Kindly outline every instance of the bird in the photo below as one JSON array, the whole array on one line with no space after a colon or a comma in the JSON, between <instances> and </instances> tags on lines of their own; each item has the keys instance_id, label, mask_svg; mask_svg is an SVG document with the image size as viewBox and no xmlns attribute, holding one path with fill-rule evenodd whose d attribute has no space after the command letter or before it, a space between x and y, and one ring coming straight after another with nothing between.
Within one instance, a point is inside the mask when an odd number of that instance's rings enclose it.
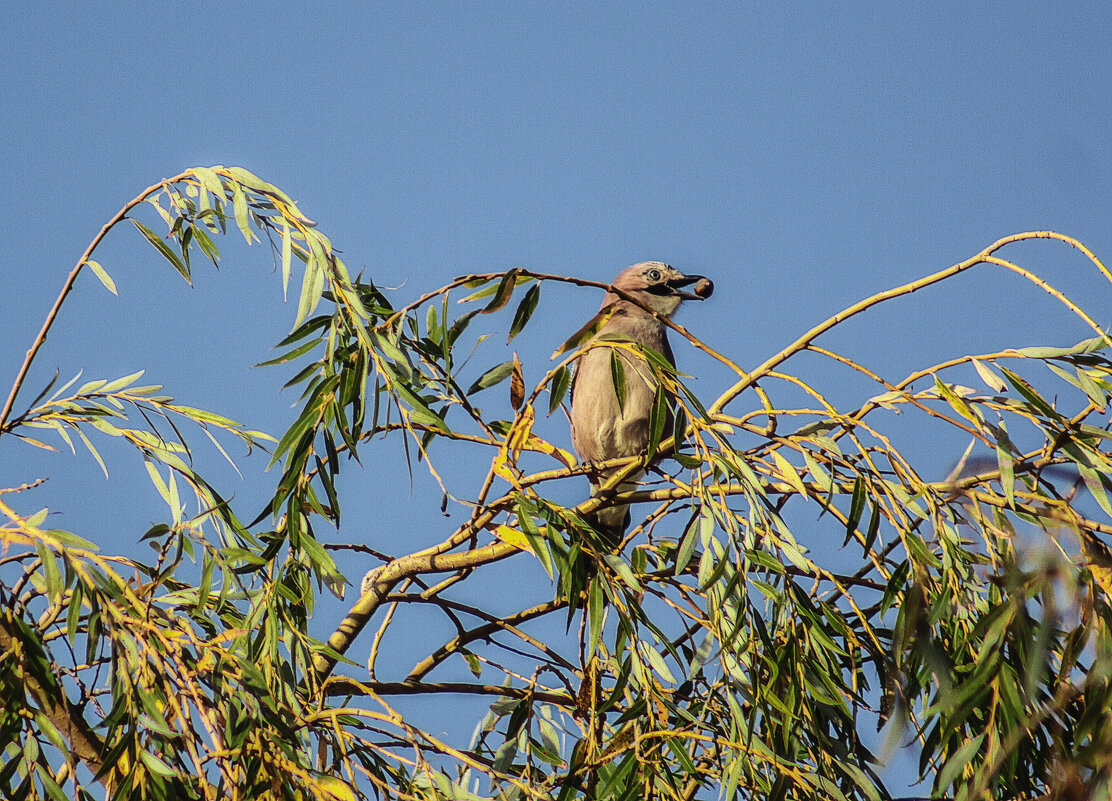
<instances>
[{"instance_id":1,"label":"bird","mask_svg":"<svg viewBox=\"0 0 1112 801\"><path fill-rule=\"evenodd\" d=\"M622 270L613 281L598 314L582 330L598 329L580 348L571 388L571 433L574 450L581 461L589 464L646 453L650 436L650 417L659 382L647 360L624 349L598 344L607 341L628 341L653 349L674 367L675 363L663 319L670 318L685 300L704 300L713 293L713 283L702 275L685 275L662 261L644 261ZM598 510L591 521L608 542L617 545L629 524L629 510L625 504ZM616 469L601 470L590 476L593 496ZM643 474L642 470L614 489L618 492L632 489ZM614 382L624 380L623 398L619 398ZM615 353L622 367L616 370L613 364ZM629 299L624 298L612 289L621 290Z\"/></svg>"}]
</instances>

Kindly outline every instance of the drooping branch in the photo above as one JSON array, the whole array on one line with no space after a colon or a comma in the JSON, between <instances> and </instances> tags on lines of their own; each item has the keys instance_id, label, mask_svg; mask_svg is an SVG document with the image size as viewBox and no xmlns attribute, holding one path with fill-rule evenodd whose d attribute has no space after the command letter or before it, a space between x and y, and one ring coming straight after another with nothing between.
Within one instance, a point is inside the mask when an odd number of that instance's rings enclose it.
<instances>
[{"instance_id":1,"label":"drooping branch","mask_svg":"<svg viewBox=\"0 0 1112 801\"><path fill-rule=\"evenodd\" d=\"M150 186L122 207L101 229L90 243L68 275L61 289L30 348L28 349L0 413L0 436L4 433L6 423L32 364L41 348L44 344L63 304L73 288L77 278L104 237L120 222L126 218L129 212L148 199L151 195L188 176L191 171L187 171L168 179L164 179Z\"/></svg>"}]
</instances>

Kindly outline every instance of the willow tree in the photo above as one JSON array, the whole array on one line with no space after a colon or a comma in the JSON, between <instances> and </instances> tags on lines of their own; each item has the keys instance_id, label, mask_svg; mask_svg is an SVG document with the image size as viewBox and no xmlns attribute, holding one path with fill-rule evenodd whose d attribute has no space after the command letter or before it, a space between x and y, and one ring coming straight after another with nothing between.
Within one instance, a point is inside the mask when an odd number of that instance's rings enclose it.
<instances>
[{"instance_id":1,"label":"willow tree","mask_svg":"<svg viewBox=\"0 0 1112 801\"><path fill-rule=\"evenodd\" d=\"M5 798L328 799L883 798L877 750L886 741L914 748L932 795L967 799L1108 790L1112 748L1112 570L1108 399L1112 389L1109 337L1080 306L1006 254L1013 242L1057 239L1064 263L1090 267L1097 282L1112 276L1079 241L1039 231L1003 238L967 260L849 306L757 364L741 364L674 324L669 327L729 379L703 398L661 356L626 342L551 331L552 361L525 364L487 333L497 324L518 337L556 284L592 306L603 283L521 270L461 277L401 304L367 278L353 278L326 239L283 192L240 168L194 168L151 186L122 208L79 258L14 379L0 418L2 458L17 466L26 445L97 449L107 437L131 444L167 506L166 520L133 537L154 547L152 558L101 552L94 533L53 530L35 502L35 477L1 491L0 624L0 792ZM296 317L274 363L301 392L296 422L274 438L125 378L31 388L24 384L79 273L90 270L113 292L111 272L93 258L102 240L127 220L187 280L199 256L218 262L217 240L229 229L271 245L283 284L300 279ZM876 306L974 269L1011 271L1049 293L1093 335L1070 348L1029 347L961 356L892 377L823 346L823 336ZM618 470L595 498L570 453L562 413L577 352L603 346L646 361L675 412L672 426L661 404L645 458L610 462ZM450 511L430 544L391 554L368 536L368 521L342 518L341 472L366 464L387 475L397 453L440 485L412 502ZM193 450L204 438L268 449L276 476L266 508L238 509L230 491L203 477ZM920 450L896 448L893 429L913 421L919 440L968 441L969 449L949 478L930 477ZM804 377L817 358L873 387L847 402ZM592 511L632 502L633 523L617 548L591 529ZM544 567L535 585L503 592L494 563L513 559ZM414 705L431 701L449 717L475 712L466 727L419 726ZM343 593L353 605L344 619L323 619L322 592ZM650 473L634 491L614 492L624 478L648 465ZM407 670L389 656L402 648L423 655Z\"/></svg>"}]
</instances>

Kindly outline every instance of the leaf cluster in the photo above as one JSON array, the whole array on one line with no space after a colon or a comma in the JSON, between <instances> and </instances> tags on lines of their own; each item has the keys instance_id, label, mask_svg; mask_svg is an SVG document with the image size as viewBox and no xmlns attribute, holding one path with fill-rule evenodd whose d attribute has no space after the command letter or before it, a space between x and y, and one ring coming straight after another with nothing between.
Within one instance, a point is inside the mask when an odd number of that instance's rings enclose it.
<instances>
[{"instance_id":1,"label":"leaf cluster","mask_svg":"<svg viewBox=\"0 0 1112 801\"><path fill-rule=\"evenodd\" d=\"M1109 715L1112 470L1108 413L1112 374L1107 335L1077 304L999 252L1016 241L1051 238L1073 245L1107 279L1104 266L1075 239L1044 231L1008 237L960 264L866 299L822 323L748 370L669 321L667 325L728 377L723 388L703 399L661 353L599 334L605 311L574 335L541 367L503 351L527 328L551 286L606 286L522 269L462 277L398 306L370 280L351 276L329 241L283 192L240 168L194 168L150 188L123 209L79 261L16 380L0 421L0 440L49 448L81 442L106 467L94 439L106 436L132 445L168 509L166 520L137 535L155 554L148 560L105 555L76 534L45 527L47 511L23 512L35 483L0 491L0 748L0 793L12 798L569 799L669 798L872 799L887 798L876 732L917 749L923 778L937 797L1028 798L1072 783L1107 791L1112 741ZM20 412L14 402L61 302L84 266L114 291L110 273L91 256L104 235L125 218L188 281L197 252L218 263L217 236L233 226L250 242L269 240L284 286L301 274L294 326L267 364L292 370L298 418L273 439L215 413L184 406L138 377L47 387ZM1046 290L1095 334L1077 345L960 356L892 380L816 340L868 309L980 266L1006 268ZM386 439L400 440L410 469L426 470L458 517L428 545L390 554L376 544L325 546L321 529L348 531L340 472L376 464ZM557 422L580 354L609 348L616 396L637 379L657 386L646 455L584 466L559 445ZM200 474L192 443L198 431L227 457L221 439L269 448L278 477L266 508L243 511ZM340 595L348 581L333 554L342 547L375 566L326 642L309 633L323 588ZM961 436L971 445L950 477L930 481L921 475L922 448L895 445L906 420L928 437ZM479 700L471 739L414 722L405 705L408 697ZM831 400L798 367L815 355L871 387L847 403ZM496 563L540 564L550 580L499 599ZM637 512L620 543L593 528L594 512L621 503ZM163 235L131 216L145 203L165 222ZM589 498L583 475L604 467L611 477ZM388 657L403 648L423 654L407 671ZM484 333L503 317L509 323L505 346ZM464 472L455 458L464 449L484 467ZM369 650L366 669L349 658L357 641ZM448 639L413 620L447 621Z\"/></svg>"}]
</instances>

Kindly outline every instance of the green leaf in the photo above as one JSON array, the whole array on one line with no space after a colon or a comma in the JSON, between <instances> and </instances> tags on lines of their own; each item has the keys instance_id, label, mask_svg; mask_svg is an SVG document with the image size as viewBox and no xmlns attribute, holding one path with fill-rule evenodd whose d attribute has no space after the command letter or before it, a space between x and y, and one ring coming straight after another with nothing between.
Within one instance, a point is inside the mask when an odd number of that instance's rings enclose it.
<instances>
[{"instance_id":1,"label":"green leaf","mask_svg":"<svg viewBox=\"0 0 1112 801\"><path fill-rule=\"evenodd\" d=\"M148 769L156 775L167 777L173 777L179 775L176 771L156 754L150 751L144 750L139 750L138 755L141 760Z\"/></svg>"},{"instance_id":2,"label":"green leaf","mask_svg":"<svg viewBox=\"0 0 1112 801\"><path fill-rule=\"evenodd\" d=\"M252 245L255 237L250 225L250 220L247 200L242 188L238 183L232 183L234 216L237 224L248 245Z\"/></svg>"},{"instance_id":3,"label":"green leaf","mask_svg":"<svg viewBox=\"0 0 1112 801\"><path fill-rule=\"evenodd\" d=\"M290 226L283 220L278 220L278 224L281 230L281 264L283 295L283 299L287 299L288 287L291 274L292 256L292 236Z\"/></svg>"},{"instance_id":4,"label":"green leaf","mask_svg":"<svg viewBox=\"0 0 1112 801\"><path fill-rule=\"evenodd\" d=\"M170 262L186 281L192 285L189 269L165 241L143 224L134 218L129 218L140 232L160 253L166 260Z\"/></svg>"},{"instance_id":5,"label":"green leaf","mask_svg":"<svg viewBox=\"0 0 1112 801\"><path fill-rule=\"evenodd\" d=\"M1001 476L1001 486L1010 507L1014 508L1015 501L1014 494L1014 484L1015 480L1013 451L1014 447L1011 442L1006 431L1001 427L989 426L990 430L995 435L997 460Z\"/></svg>"},{"instance_id":6,"label":"green leaf","mask_svg":"<svg viewBox=\"0 0 1112 801\"><path fill-rule=\"evenodd\" d=\"M676 552L674 574L678 576L683 573L689 563L700 540L702 526L695 523L700 520L700 516L692 516L680 541Z\"/></svg>"},{"instance_id":7,"label":"green leaf","mask_svg":"<svg viewBox=\"0 0 1112 801\"><path fill-rule=\"evenodd\" d=\"M286 363L295 360L316 348L322 344L321 340L312 340L288 352L272 359L254 365L254 367L260 367L277 365Z\"/></svg>"},{"instance_id":8,"label":"green leaf","mask_svg":"<svg viewBox=\"0 0 1112 801\"><path fill-rule=\"evenodd\" d=\"M513 370L513 360L502 363L496 366L491 368L481 375L470 387L465 394L470 395L481 390L496 385L510 376Z\"/></svg>"},{"instance_id":9,"label":"green leaf","mask_svg":"<svg viewBox=\"0 0 1112 801\"><path fill-rule=\"evenodd\" d=\"M572 376L571 370L566 365L557 369L552 378L549 384L549 408L548 415L551 416L559 407L571 384Z\"/></svg>"},{"instance_id":10,"label":"green leaf","mask_svg":"<svg viewBox=\"0 0 1112 801\"><path fill-rule=\"evenodd\" d=\"M145 373L144 369L132 374L112 381L103 385L99 390L100 393L107 394L115 392L133 383L137 380Z\"/></svg>"},{"instance_id":11,"label":"green leaf","mask_svg":"<svg viewBox=\"0 0 1112 801\"><path fill-rule=\"evenodd\" d=\"M532 516L532 510L522 497L518 495L516 508L518 525L528 541L531 550L541 563L550 578L554 579L555 574L552 550L547 538L544 533L536 524Z\"/></svg>"},{"instance_id":12,"label":"green leaf","mask_svg":"<svg viewBox=\"0 0 1112 801\"><path fill-rule=\"evenodd\" d=\"M300 325L316 308L322 296L325 284L325 260L317 257L315 252L306 263L299 300L298 309L294 324L294 328Z\"/></svg>"},{"instance_id":13,"label":"green leaf","mask_svg":"<svg viewBox=\"0 0 1112 801\"><path fill-rule=\"evenodd\" d=\"M986 364L975 358L974 357L971 361L982 380L989 387L996 392L1002 392L1006 390L1006 385L1002 378L997 374Z\"/></svg>"},{"instance_id":14,"label":"green leaf","mask_svg":"<svg viewBox=\"0 0 1112 801\"><path fill-rule=\"evenodd\" d=\"M1076 463L1080 474L1087 488L1097 501L1106 514L1112 516L1112 505L1107 494L1104 481L1102 481L1103 476L1091 467L1078 461Z\"/></svg>"},{"instance_id":15,"label":"green leaf","mask_svg":"<svg viewBox=\"0 0 1112 801\"><path fill-rule=\"evenodd\" d=\"M49 549L43 542L36 540L35 547L41 561L42 569L46 590L52 600L57 600L65 587L61 572L56 559ZM30 521L28 521L30 525L36 525Z\"/></svg>"},{"instance_id":16,"label":"green leaf","mask_svg":"<svg viewBox=\"0 0 1112 801\"><path fill-rule=\"evenodd\" d=\"M614 571L624 584L636 592L640 592L642 588L640 583L634 575L628 563L618 555L612 554L604 554L603 558L607 565Z\"/></svg>"},{"instance_id":17,"label":"green leaf","mask_svg":"<svg viewBox=\"0 0 1112 801\"><path fill-rule=\"evenodd\" d=\"M219 199L224 196L223 184L214 169L223 169L219 166L215 168L201 167L196 167L191 170L197 177L205 189L206 189Z\"/></svg>"},{"instance_id":18,"label":"green leaf","mask_svg":"<svg viewBox=\"0 0 1112 801\"><path fill-rule=\"evenodd\" d=\"M92 444L81 428L76 428L77 433L87 448L101 467L106 479L109 478L109 474L102 458L97 450Z\"/></svg>"},{"instance_id":19,"label":"green leaf","mask_svg":"<svg viewBox=\"0 0 1112 801\"><path fill-rule=\"evenodd\" d=\"M852 537L858 526L865 507L865 488L863 478L859 474L855 478L850 507L847 517L846 528L846 535L843 545L847 544Z\"/></svg>"},{"instance_id":20,"label":"green leaf","mask_svg":"<svg viewBox=\"0 0 1112 801\"><path fill-rule=\"evenodd\" d=\"M1014 389L1029 402L1034 409L1050 419L1058 421L1061 417L1046 400L1039 395L1030 384L1011 371L1001 366L1000 369Z\"/></svg>"},{"instance_id":21,"label":"green leaf","mask_svg":"<svg viewBox=\"0 0 1112 801\"><path fill-rule=\"evenodd\" d=\"M84 262L93 272L105 287L109 291L114 295L118 295L117 289L113 280L98 262L90 259Z\"/></svg>"},{"instance_id":22,"label":"green leaf","mask_svg":"<svg viewBox=\"0 0 1112 801\"><path fill-rule=\"evenodd\" d=\"M516 309L507 339L507 344L521 332L531 318L539 302L540 290L540 283L531 286Z\"/></svg>"},{"instance_id":23,"label":"green leaf","mask_svg":"<svg viewBox=\"0 0 1112 801\"><path fill-rule=\"evenodd\" d=\"M613 387L618 406L620 411L624 411L627 384L626 386L624 361L616 349L612 349L610 356L610 369Z\"/></svg>"},{"instance_id":24,"label":"green leaf","mask_svg":"<svg viewBox=\"0 0 1112 801\"><path fill-rule=\"evenodd\" d=\"M587 653L587 658L591 657L595 652L602 635L603 623L603 616L606 606L606 600L602 577L596 574L591 580L588 595L588 611L589 633Z\"/></svg>"},{"instance_id":25,"label":"green leaf","mask_svg":"<svg viewBox=\"0 0 1112 801\"><path fill-rule=\"evenodd\" d=\"M804 482L796 469L779 451L779 449L774 449L770 453L777 467L778 472L782 475L783 479L802 497L807 497L807 491Z\"/></svg>"},{"instance_id":26,"label":"green leaf","mask_svg":"<svg viewBox=\"0 0 1112 801\"><path fill-rule=\"evenodd\" d=\"M659 445L664 437L666 428L673 415L672 402L661 385L656 386L652 405L650 409L648 428L649 437L646 450L647 458L651 460L655 457Z\"/></svg>"},{"instance_id":27,"label":"green leaf","mask_svg":"<svg viewBox=\"0 0 1112 801\"><path fill-rule=\"evenodd\" d=\"M227 172L243 185L251 189L261 193L272 195L288 203L292 203L287 195L277 187L261 179L253 173L244 168L236 166L226 167Z\"/></svg>"},{"instance_id":28,"label":"green leaf","mask_svg":"<svg viewBox=\"0 0 1112 801\"><path fill-rule=\"evenodd\" d=\"M965 767L979 750L986 736L987 732L975 737L962 745L947 761L937 776L936 785L940 789L948 787L954 784Z\"/></svg>"},{"instance_id":29,"label":"green leaf","mask_svg":"<svg viewBox=\"0 0 1112 801\"><path fill-rule=\"evenodd\" d=\"M462 654L470 670L476 678L480 678L482 673L482 664L478 658L472 653L468 651L462 651Z\"/></svg>"},{"instance_id":30,"label":"green leaf","mask_svg":"<svg viewBox=\"0 0 1112 801\"><path fill-rule=\"evenodd\" d=\"M675 684L676 680L667 665L664 659L661 655L655 648L646 646L643 651L649 662L652 668L661 678L670 683Z\"/></svg>"},{"instance_id":31,"label":"green leaf","mask_svg":"<svg viewBox=\"0 0 1112 801\"><path fill-rule=\"evenodd\" d=\"M1041 359L1062 357L1095 352L1107 347L1107 341L1102 335L1081 341L1073 346L1065 348L1035 346L1017 349L1016 353L1029 358L1037 358Z\"/></svg>"},{"instance_id":32,"label":"green leaf","mask_svg":"<svg viewBox=\"0 0 1112 801\"><path fill-rule=\"evenodd\" d=\"M501 309L508 303L513 291L517 284L517 280L520 268L513 268L504 274L494 293L494 298L480 312L484 314L491 314Z\"/></svg>"}]
</instances>

